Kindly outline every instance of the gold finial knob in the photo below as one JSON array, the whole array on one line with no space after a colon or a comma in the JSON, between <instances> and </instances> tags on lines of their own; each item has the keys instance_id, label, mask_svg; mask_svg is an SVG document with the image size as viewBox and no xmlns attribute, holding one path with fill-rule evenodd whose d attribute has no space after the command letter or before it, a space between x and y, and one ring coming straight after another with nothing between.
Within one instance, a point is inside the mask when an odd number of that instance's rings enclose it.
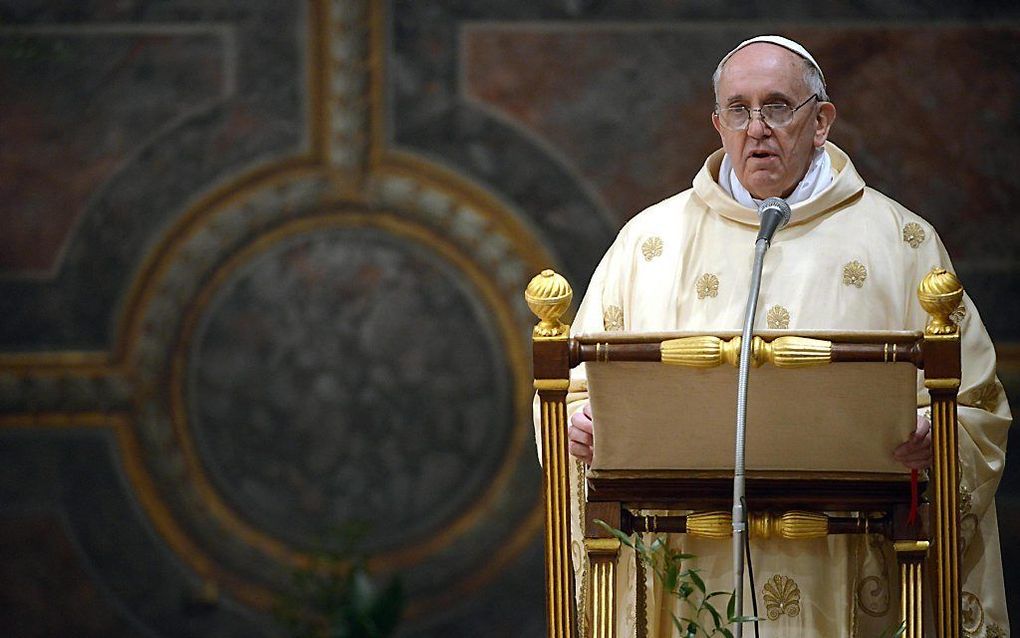
<instances>
[{"instance_id":1,"label":"gold finial knob","mask_svg":"<svg viewBox=\"0 0 1020 638\"><path fill-rule=\"evenodd\" d=\"M943 268L935 267L924 277L918 287L918 296L921 306L931 316L925 332L930 335L951 334L958 330L950 316L961 303L963 295L963 288L957 277Z\"/></svg>"},{"instance_id":2,"label":"gold finial knob","mask_svg":"<svg viewBox=\"0 0 1020 638\"><path fill-rule=\"evenodd\" d=\"M559 320L569 307L572 300L572 290L565 278L550 269L545 269L531 280L525 292L525 299L530 309L540 321L533 330L533 335L543 337L557 337L566 334L567 326Z\"/></svg>"}]
</instances>

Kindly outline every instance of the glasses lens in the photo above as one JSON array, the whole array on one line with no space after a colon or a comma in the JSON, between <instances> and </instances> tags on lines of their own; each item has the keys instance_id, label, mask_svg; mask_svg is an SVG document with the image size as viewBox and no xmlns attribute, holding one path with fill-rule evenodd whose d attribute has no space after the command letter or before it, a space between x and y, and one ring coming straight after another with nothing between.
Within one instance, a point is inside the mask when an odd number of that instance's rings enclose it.
<instances>
[{"instance_id":1,"label":"glasses lens","mask_svg":"<svg viewBox=\"0 0 1020 638\"><path fill-rule=\"evenodd\" d=\"M733 107L720 109L719 114L719 118L722 125L728 129L738 131L744 129L747 125L749 121L749 113L745 106Z\"/></svg>"},{"instance_id":2,"label":"glasses lens","mask_svg":"<svg viewBox=\"0 0 1020 638\"><path fill-rule=\"evenodd\" d=\"M784 104L770 104L761 106L761 115L765 122L769 127L777 128L785 126L791 122L795 110Z\"/></svg>"}]
</instances>

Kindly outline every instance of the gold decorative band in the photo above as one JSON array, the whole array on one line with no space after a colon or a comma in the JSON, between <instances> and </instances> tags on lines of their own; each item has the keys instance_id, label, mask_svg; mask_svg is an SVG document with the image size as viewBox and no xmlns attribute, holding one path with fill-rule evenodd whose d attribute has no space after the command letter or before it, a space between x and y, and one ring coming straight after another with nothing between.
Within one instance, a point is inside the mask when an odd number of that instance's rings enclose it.
<instances>
[{"instance_id":1,"label":"gold decorative band","mask_svg":"<svg viewBox=\"0 0 1020 638\"><path fill-rule=\"evenodd\" d=\"M569 379L534 379L534 388L539 391L568 391L570 383Z\"/></svg>"},{"instance_id":2,"label":"gold decorative band","mask_svg":"<svg viewBox=\"0 0 1020 638\"><path fill-rule=\"evenodd\" d=\"M584 543L585 547L589 554L615 554L620 550L621 544L620 540L615 538L585 538Z\"/></svg>"},{"instance_id":3,"label":"gold decorative band","mask_svg":"<svg viewBox=\"0 0 1020 638\"><path fill-rule=\"evenodd\" d=\"M925 540L908 540L906 541L897 541L893 542L894 552L899 553L927 552L930 546L930 542Z\"/></svg>"},{"instance_id":4,"label":"gold decorative band","mask_svg":"<svg viewBox=\"0 0 1020 638\"><path fill-rule=\"evenodd\" d=\"M924 384L927 389L948 390L959 389L961 382L959 378L945 378L943 379L925 379Z\"/></svg>"}]
</instances>

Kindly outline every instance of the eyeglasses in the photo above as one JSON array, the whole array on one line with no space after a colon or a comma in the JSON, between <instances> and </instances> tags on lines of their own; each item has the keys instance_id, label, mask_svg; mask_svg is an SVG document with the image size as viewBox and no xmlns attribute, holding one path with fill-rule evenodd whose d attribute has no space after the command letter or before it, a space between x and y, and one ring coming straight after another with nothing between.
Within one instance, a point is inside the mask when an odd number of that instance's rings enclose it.
<instances>
[{"instance_id":1,"label":"eyeglasses","mask_svg":"<svg viewBox=\"0 0 1020 638\"><path fill-rule=\"evenodd\" d=\"M779 103L773 104L766 104L759 108L751 109L743 105L724 108L717 107L715 112L722 126L733 131L743 131L749 126L753 113L757 111L765 124L771 128L781 128L790 124L796 112L814 99L820 99L817 94L813 94L797 107L792 107L788 105Z\"/></svg>"}]
</instances>

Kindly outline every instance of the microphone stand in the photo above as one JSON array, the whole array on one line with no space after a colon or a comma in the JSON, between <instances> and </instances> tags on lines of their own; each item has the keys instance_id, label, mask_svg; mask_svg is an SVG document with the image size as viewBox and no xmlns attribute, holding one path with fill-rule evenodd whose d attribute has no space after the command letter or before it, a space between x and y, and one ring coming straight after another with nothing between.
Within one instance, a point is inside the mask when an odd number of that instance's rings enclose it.
<instances>
[{"instance_id":1,"label":"microphone stand","mask_svg":"<svg viewBox=\"0 0 1020 638\"><path fill-rule=\"evenodd\" d=\"M747 530L747 518L745 504L745 436L747 405L747 393L753 325L759 292L764 256L770 244L766 238L761 238L756 241L751 283L741 336L738 382L736 438L732 512L734 583L734 604L735 616L739 618L743 615L744 543ZM734 629L734 638L741 638L743 623L737 620Z\"/></svg>"},{"instance_id":2,"label":"microphone stand","mask_svg":"<svg viewBox=\"0 0 1020 638\"><path fill-rule=\"evenodd\" d=\"M752 329L758 300L764 257L774 233L790 221L791 211L786 201L776 197L769 197L759 206L758 213L761 220L759 232L756 240L751 282L741 336L738 383L736 438L733 490L732 525L734 579L734 614L737 619L743 617L744 544L747 532L747 517L745 497L745 436L747 409L747 391L752 341ZM742 638L743 621L736 621L733 634L735 638Z\"/></svg>"}]
</instances>

